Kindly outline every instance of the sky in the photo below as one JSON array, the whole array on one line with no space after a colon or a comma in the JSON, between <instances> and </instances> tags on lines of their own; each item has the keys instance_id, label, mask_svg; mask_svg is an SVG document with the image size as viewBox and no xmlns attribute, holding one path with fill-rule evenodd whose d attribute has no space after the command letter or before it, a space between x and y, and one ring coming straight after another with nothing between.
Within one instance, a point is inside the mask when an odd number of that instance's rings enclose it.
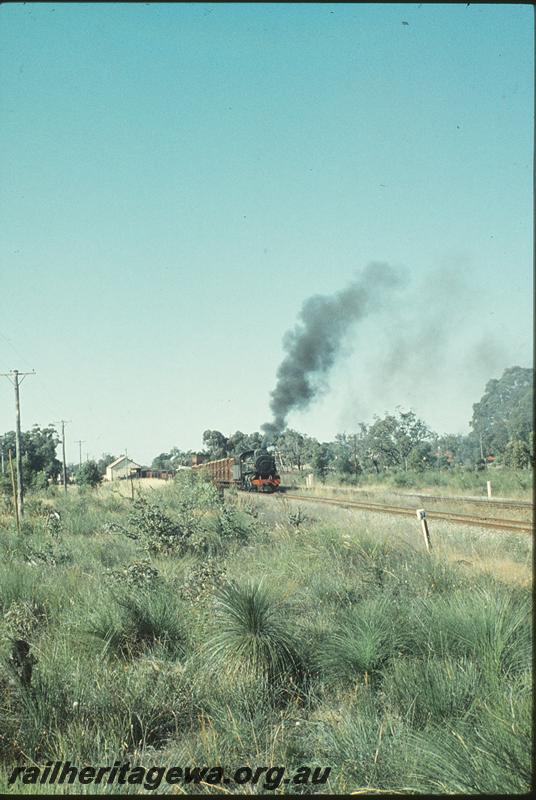
<instances>
[{"instance_id":1,"label":"sky","mask_svg":"<svg viewBox=\"0 0 536 800\"><path fill-rule=\"evenodd\" d=\"M0 372L36 370L21 386L22 429L66 419L67 461L78 461L78 439L86 457L125 453L144 464L171 447L199 450L205 429L252 432L271 418L270 397L284 353L284 334L296 325L303 302L312 295L334 295L374 262L388 263L401 276L401 288L388 298L380 293L367 317L352 326L318 397L305 409L289 414L288 425L324 441L398 407L414 409L437 432L467 432L473 408L490 378L499 378L507 366L532 366L533 11L530 5L426 4L7 4L0 6ZM0 377L0 432L14 429L13 386Z\"/></svg>"}]
</instances>

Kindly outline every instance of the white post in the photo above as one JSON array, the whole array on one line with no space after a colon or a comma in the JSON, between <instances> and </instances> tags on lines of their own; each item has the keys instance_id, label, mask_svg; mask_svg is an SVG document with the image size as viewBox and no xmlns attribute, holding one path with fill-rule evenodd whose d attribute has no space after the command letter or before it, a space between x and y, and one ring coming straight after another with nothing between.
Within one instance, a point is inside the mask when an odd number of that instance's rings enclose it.
<instances>
[{"instance_id":1,"label":"white post","mask_svg":"<svg viewBox=\"0 0 536 800\"><path fill-rule=\"evenodd\" d=\"M427 551L430 552L431 548L431 544L429 532L426 517L426 513L424 509L418 509L416 512L417 518L420 519L424 538Z\"/></svg>"},{"instance_id":2,"label":"white post","mask_svg":"<svg viewBox=\"0 0 536 800\"><path fill-rule=\"evenodd\" d=\"M488 499L490 499L492 495L491 482L492 481L487 481L487 493Z\"/></svg>"}]
</instances>

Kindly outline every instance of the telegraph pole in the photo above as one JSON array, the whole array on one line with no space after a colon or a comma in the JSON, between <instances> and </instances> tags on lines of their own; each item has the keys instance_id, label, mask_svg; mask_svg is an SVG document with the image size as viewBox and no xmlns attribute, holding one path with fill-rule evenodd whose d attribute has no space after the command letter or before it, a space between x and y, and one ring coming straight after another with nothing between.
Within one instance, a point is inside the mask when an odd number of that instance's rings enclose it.
<instances>
[{"instance_id":1,"label":"telegraph pole","mask_svg":"<svg viewBox=\"0 0 536 800\"><path fill-rule=\"evenodd\" d=\"M0 437L0 445L1 467L1 474L3 478L5 474L4 450L4 441L3 437Z\"/></svg>"},{"instance_id":2,"label":"telegraph pole","mask_svg":"<svg viewBox=\"0 0 536 800\"><path fill-rule=\"evenodd\" d=\"M67 470L66 463L65 440L65 425L71 422L62 419L55 424L61 424L62 428L62 453L63 475L63 484L65 492L67 492Z\"/></svg>"},{"instance_id":3,"label":"telegraph pole","mask_svg":"<svg viewBox=\"0 0 536 800\"><path fill-rule=\"evenodd\" d=\"M35 374L35 369L30 372L20 372L17 370L12 370L8 373L2 373L1 376L6 377L11 381L15 389L16 419L16 459L17 481L17 497L16 499L19 517L23 517L23 501L24 491L23 484L22 463L21 440L20 407L19 387L26 376Z\"/></svg>"},{"instance_id":4,"label":"telegraph pole","mask_svg":"<svg viewBox=\"0 0 536 800\"><path fill-rule=\"evenodd\" d=\"M86 440L77 440L76 443L79 444L79 466L81 469L82 465L82 444L85 443Z\"/></svg>"}]
</instances>

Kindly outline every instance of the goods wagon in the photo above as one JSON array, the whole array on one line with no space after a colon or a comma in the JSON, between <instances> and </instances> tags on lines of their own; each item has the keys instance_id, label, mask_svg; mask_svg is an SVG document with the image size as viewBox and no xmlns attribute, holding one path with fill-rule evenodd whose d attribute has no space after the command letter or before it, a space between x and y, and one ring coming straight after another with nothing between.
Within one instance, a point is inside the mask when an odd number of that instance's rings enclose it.
<instances>
[{"instance_id":1,"label":"goods wagon","mask_svg":"<svg viewBox=\"0 0 536 800\"><path fill-rule=\"evenodd\" d=\"M279 490L280 481L274 456L264 448L246 451L235 457L230 457L207 462L193 466L192 470L199 470L203 473L208 474L215 483L220 486L230 486L234 485L245 491L272 492Z\"/></svg>"}]
</instances>

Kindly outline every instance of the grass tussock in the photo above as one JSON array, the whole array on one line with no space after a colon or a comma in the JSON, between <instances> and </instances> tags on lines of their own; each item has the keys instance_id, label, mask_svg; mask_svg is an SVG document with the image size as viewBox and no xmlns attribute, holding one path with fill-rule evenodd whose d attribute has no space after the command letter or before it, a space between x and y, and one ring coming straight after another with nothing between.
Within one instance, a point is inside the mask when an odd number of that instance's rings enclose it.
<instances>
[{"instance_id":1,"label":"grass tussock","mask_svg":"<svg viewBox=\"0 0 536 800\"><path fill-rule=\"evenodd\" d=\"M304 666L297 641L285 619L285 608L262 584L249 581L241 585L231 582L224 586L214 598L214 631L209 637L204 647L203 658L207 669L223 676L230 684L237 683L242 685L257 684L265 695L281 690L284 686L293 687L298 683L303 675Z\"/></svg>"}]
</instances>

